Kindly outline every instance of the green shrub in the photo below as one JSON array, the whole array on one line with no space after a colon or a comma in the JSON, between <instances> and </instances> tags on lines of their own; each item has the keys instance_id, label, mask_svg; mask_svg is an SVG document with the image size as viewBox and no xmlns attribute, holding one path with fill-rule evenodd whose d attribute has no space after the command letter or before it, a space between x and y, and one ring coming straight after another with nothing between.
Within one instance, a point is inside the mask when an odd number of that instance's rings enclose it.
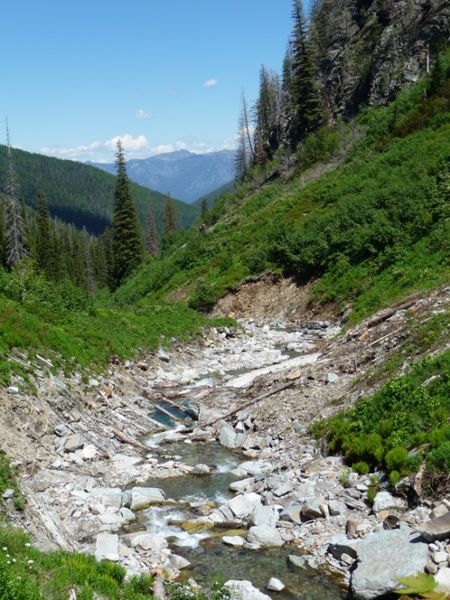
<instances>
[{"instance_id":1,"label":"green shrub","mask_svg":"<svg viewBox=\"0 0 450 600\"><path fill-rule=\"evenodd\" d=\"M427 458L427 465L428 469L439 474L446 474L450 473L450 441L446 441L432 450L429 454Z\"/></svg>"},{"instance_id":2,"label":"green shrub","mask_svg":"<svg viewBox=\"0 0 450 600\"><path fill-rule=\"evenodd\" d=\"M370 469L369 465L365 462L362 461L352 464L352 470L361 475L364 475L369 473Z\"/></svg>"},{"instance_id":3,"label":"green shrub","mask_svg":"<svg viewBox=\"0 0 450 600\"><path fill-rule=\"evenodd\" d=\"M380 467L393 474L391 478L396 479L418 469L424 456L428 455L427 466L433 471L442 472L449 463L447 454L450 446L450 427L448 423L450 416L450 398L448 392L450 381L450 350L439 356L429 357L413 365L408 373L390 381L372 396L360 400L354 408L327 420L312 429L317 437L328 437L330 450L336 452L342 451L346 461L359 469L364 468L364 462L371 468Z\"/></svg>"}]
</instances>

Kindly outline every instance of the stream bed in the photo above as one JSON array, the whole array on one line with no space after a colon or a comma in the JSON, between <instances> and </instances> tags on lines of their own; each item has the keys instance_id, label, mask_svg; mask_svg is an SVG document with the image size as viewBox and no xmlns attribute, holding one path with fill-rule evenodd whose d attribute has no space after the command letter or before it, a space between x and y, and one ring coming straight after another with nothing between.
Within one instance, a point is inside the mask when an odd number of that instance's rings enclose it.
<instances>
[{"instance_id":1,"label":"stream bed","mask_svg":"<svg viewBox=\"0 0 450 600\"><path fill-rule=\"evenodd\" d=\"M139 523L145 526L146 531L165 536L174 551L188 560L192 565L183 571L180 580L186 580L191 577L201 584L214 580L243 579L248 580L275 600L341 600L347 595L330 576L308 569L298 569L288 562L288 556L299 552L293 547L253 550L226 546L221 539L225 535L245 535L246 529L229 531L220 528L190 534L172 521L178 522L189 519L190 507L203 506L212 501L218 506L234 495L229 489L229 484L238 479L231 472L244 459L240 453L223 447L218 443L190 443L177 442L162 446L166 455L175 456L185 464L191 466L201 463L215 466L216 470L209 475L197 476L190 474L177 477L148 480L145 485L164 489L167 499L177 501L174 505L150 508L139 515ZM267 592L266 587L271 576L280 579L287 587L281 592ZM153 444L153 440L149 437L146 443Z\"/></svg>"}]
</instances>

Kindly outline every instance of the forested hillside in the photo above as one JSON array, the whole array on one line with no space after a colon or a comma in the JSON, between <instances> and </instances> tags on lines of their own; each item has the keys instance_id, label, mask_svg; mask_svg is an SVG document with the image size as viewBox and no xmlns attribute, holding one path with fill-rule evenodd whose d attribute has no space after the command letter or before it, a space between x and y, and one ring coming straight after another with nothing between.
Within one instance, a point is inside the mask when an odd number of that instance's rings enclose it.
<instances>
[{"instance_id":1,"label":"forested hillside","mask_svg":"<svg viewBox=\"0 0 450 600\"><path fill-rule=\"evenodd\" d=\"M111 223L115 181L114 176L94 167L73 161L58 159L14 149L14 162L24 201L27 205L35 207L37 202L37 192L43 192L47 197L51 214L68 223L72 223L80 228L85 227L90 233L99 234ZM147 208L150 200L159 234L164 230L164 213L167 196L132 183L131 192L141 224L145 225L147 217ZM199 215L199 209L174 199L180 227L187 228L195 222ZM5 146L0 146L0 191L5 189L5 181L7 150Z\"/></svg>"}]
</instances>

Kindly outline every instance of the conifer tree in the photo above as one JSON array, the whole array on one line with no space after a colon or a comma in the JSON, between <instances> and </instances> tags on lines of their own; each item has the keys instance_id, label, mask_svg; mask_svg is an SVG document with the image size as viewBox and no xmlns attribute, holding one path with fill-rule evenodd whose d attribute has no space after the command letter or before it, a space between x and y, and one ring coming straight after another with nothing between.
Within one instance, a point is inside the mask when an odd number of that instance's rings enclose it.
<instances>
[{"instance_id":1,"label":"conifer tree","mask_svg":"<svg viewBox=\"0 0 450 600\"><path fill-rule=\"evenodd\" d=\"M4 206L3 202L0 202L0 266L6 267L6 243L4 225Z\"/></svg>"},{"instance_id":2,"label":"conifer tree","mask_svg":"<svg viewBox=\"0 0 450 600\"><path fill-rule=\"evenodd\" d=\"M292 76L291 87L293 115L290 128L290 137L292 150L296 148L298 143L303 139L305 135L319 126L323 117L322 105L316 82L317 72L311 54L303 8L302 0L294 0L293 12L294 26L292 42Z\"/></svg>"},{"instance_id":3,"label":"conifer tree","mask_svg":"<svg viewBox=\"0 0 450 600\"><path fill-rule=\"evenodd\" d=\"M19 189L12 159L12 155L9 136L9 130L7 124L7 142L8 154L7 171L6 194L7 198L4 217L5 225L6 249L6 262L8 267L12 268L21 260L27 257L29 253L29 248L24 216L19 194Z\"/></svg>"},{"instance_id":4,"label":"conifer tree","mask_svg":"<svg viewBox=\"0 0 450 600\"><path fill-rule=\"evenodd\" d=\"M46 197L42 192L38 192L37 197L37 222L36 245L36 260L37 266L40 271L49 275L51 268L50 270L51 255L54 254L54 248L52 248L52 242L50 230L50 218L48 204Z\"/></svg>"},{"instance_id":5,"label":"conifer tree","mask_svg":"<svg viewBox=\"0 0 450 600\"><path fill-rule=\"evenodd\" d=\"M165 236L169 236L174 234L177 230L176 212L173 200L169 192L167 195L167 200L165 212L165 219L164 232Z\"/></svg>"},{"instance_id":6,"label":"conifer tree","mask_svg":"<svg viewBox=\"0 0 450 600\"><path fill-rule=\"evenodd\" d=\"M271 157L278 148L280 143L280 110L281 90L278 75L271 73L262 65L260 72L260 79L259 96L255 108L255 118L256 124L254 148L255 146L255 161L260 164L264 164Z\"/></svg>"},{"instance_id":7,"label":"conifer tree","mask_svg":"<svg viewBox=\"0 0 450 600\"><path fill-rule=\"evenodd\" d=\"M151 204L151 193L149 197L147 217L146 230L146 249L148 254L153 257L159 255L159 241L154 218L153 212Z\"/></svg>"},{"instance_id":8,"label":"conifer tree","mask_svg":"<svg viewBox=\"0 0 450 600\"><path fill-rule=\"evenodd\" d=\"M143 256L143 245L134 205L131 197L123 149L120 138L117 143L116 162L117 173L114 200L113 227L114 286L118 287L131 272L142 262Z\"/></svg>"},{"instance_id":9,"label":"conifer tree","mask_svg":"<svg viewBox=\"0 0 450 600\"><path fill-rule=\"evenodd\" d=\"M201 217L202 223L206 223L208 221L209 213L209 207L208 200L207 198L203 198L201 204Z\"/></svg>"},{"instance_id":10,"label":"conifer tree","mask_svg":"<svg viewBox=\"0 0 450 600\"><path fill-rule=\"evenodd\" d=\"M251 135L246 98L242 94L242 104L239 122L238 139L238 146L235 161L235 174L237 180L243 179L249 167L255 161L255 152Z\"/></svg>"}]
</instances>

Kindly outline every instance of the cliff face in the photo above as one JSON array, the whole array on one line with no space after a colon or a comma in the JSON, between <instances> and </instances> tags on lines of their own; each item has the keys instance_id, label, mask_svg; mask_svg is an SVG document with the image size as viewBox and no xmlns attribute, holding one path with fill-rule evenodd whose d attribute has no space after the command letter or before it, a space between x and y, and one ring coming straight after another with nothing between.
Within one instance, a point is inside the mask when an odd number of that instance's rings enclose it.
<instances>
[{"instance_id":1,"label":"cliff face","mask_svg":"<svg viewBox=\"0 0 450 600\"><path fill-rule=\"evenodd\" d=\"M318 62L320 66L320 77L326 100L332 115L350 117L361 104L378 105L389 102L400 89L416 81L426 72L436 55L450 41L450 2L446 0L324 0L313 24L312 34L316 44Z\"/></svg>"}]
</instances>

